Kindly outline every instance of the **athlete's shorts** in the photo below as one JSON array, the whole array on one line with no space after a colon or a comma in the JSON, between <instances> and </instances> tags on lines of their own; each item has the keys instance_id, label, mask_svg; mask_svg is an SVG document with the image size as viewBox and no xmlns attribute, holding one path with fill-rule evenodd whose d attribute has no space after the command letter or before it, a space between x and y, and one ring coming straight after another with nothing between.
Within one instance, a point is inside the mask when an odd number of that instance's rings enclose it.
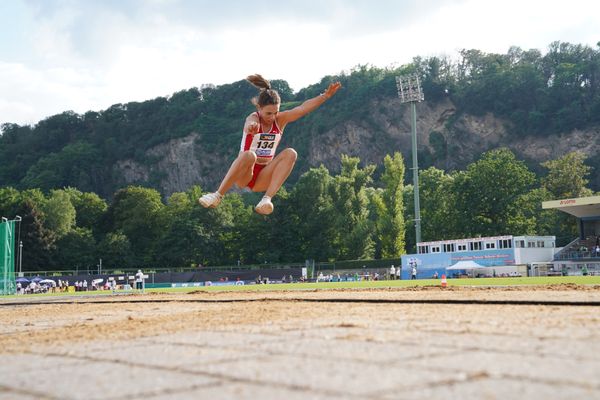
<instances>
[{"instance_id":1,"label":"athlete's shorts","mask_svg":"<svg viewBox=\"0 0 600 400\"><path fill-rule=\"evenodd\" d=\"M265 168L267 164L258 164L256 163L253 168L253 175L251 180L247 185L251 190L254 186L259 175L263 168Z\"/></svg>"}]
</instances>

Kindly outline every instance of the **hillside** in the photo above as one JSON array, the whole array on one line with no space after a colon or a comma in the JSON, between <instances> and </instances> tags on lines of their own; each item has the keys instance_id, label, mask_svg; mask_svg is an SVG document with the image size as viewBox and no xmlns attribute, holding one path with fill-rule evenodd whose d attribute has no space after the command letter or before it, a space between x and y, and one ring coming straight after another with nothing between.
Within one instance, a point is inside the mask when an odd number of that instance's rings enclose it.
<instances>
[{"instance_id":1,"label":"hillside","mask_svg":"<svg viewBox=\"0 0 600 400\"><path fill-rule=\"evenodd\" d=\"M535 50L512 49L506 54L485 54L475 50L463 51L459 62L436 58L416 59L410 64L397 69L358 67L346 74L324 78L318 83L293 94L286 81L273 81L282 96L282 109L290 108L319 93L333 80L341 80L343 87L336 96L312 114L286 128L281 147L295 147L300 158L289 182L293 183L308 169L322 164L332 171L339 169L341 154L358 156L362 162L380 166L385 155L400 151L410 163L410 107L401 103L397 97L394 76L415 71L422 78L426 101L417 105L417 125L420 167L425 168L432 165L448 171L462 169L489 149L508 147L534 171L541 173L540 163L578 150L587 155L587 164L593 167L589 188L599 191L600 146L600 52L587 47L558 42L551 44L546 56ZM245 80L226 85L191 88L166 97L139 103L118 104L99 112L90 111L82 115L66 112L46 119L33 126L3 125L0 140L0 186L49 189L71 186L109 198L119 188L133 183L158 189L164 197L199 183L204 190L213 190L218 184L238 150L243 120L253 107L248 100L257 92Z\"/></svg>"}]
</instances>

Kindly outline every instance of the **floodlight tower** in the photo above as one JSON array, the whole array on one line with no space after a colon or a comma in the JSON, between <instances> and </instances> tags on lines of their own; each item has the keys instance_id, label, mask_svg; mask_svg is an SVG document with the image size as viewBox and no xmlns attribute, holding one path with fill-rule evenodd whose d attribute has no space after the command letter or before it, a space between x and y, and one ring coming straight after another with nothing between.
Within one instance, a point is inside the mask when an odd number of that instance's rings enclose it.
<instances>
[{"instance_id":1,"label":"floodlight tower","mask_svg":"<svg viewBox=\"0 0 600 400\"><path fill-rule=\"evenodd\" d=\"M411 103L412 119L412 155L413 167L414 199L415 219L416 243L421 242L421 223L419 197L419 180L418 171L417 148L416 123L416 103L424 100L424 96L418 75L416 74L409 74L411 75L397 76L396 79L398 93L401 103Z\"/></svg>"}]
</instances>

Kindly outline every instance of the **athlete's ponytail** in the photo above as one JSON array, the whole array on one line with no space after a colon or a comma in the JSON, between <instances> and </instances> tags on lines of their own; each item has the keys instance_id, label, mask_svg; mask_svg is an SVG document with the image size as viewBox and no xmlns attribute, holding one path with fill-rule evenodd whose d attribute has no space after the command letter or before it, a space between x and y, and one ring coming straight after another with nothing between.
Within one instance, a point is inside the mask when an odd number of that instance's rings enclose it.
<instances>
[{"instance_id":1,"label":"athlete's ponytail","mask_svg":"<svg viewBox=\"0 0 600 400\"><path fill-rule=\"evenodd\" d=\"M268 105L280 104L281 100L279 95L277 91L272 89L270 82L259 74L255 74L247 77L246 79L254 86L260 90L259 95L251 100L255 106L262 107Z\"/></svg>"},{"instance_id":2,"label":"athlete's ponytail","mask_svg":"<svg viewBox=\"0 0 600 400\"><path fill-rule=\"evenodd\" d=\"M270 82L259 74L253 74L255 75L251 75L246 78L252 85L260 89L271 89L271 87Z\"/></svg>"}]
</instances>

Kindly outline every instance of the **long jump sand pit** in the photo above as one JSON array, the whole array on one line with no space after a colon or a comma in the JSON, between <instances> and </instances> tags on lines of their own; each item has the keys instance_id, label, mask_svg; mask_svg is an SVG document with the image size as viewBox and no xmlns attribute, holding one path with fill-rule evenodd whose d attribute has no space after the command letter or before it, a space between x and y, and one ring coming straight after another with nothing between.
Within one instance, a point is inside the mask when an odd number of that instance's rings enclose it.
<instances>
[{"instance_id":1,"label":"long jump sand pit","mask_svg":"<svg viewBox=\"0 0 600 400\"><path fill-rule=\"evenodd\" d=\"M102 296L62 296L39 298L14 298L1 302L0 313L0 399L92 399L221 399L345 399L411 399L600 398L600 286L560 285L539 287L483 288L455 287L446 288L430 287L391 289L208 292Z\"/></svg>"}]
</instances>

